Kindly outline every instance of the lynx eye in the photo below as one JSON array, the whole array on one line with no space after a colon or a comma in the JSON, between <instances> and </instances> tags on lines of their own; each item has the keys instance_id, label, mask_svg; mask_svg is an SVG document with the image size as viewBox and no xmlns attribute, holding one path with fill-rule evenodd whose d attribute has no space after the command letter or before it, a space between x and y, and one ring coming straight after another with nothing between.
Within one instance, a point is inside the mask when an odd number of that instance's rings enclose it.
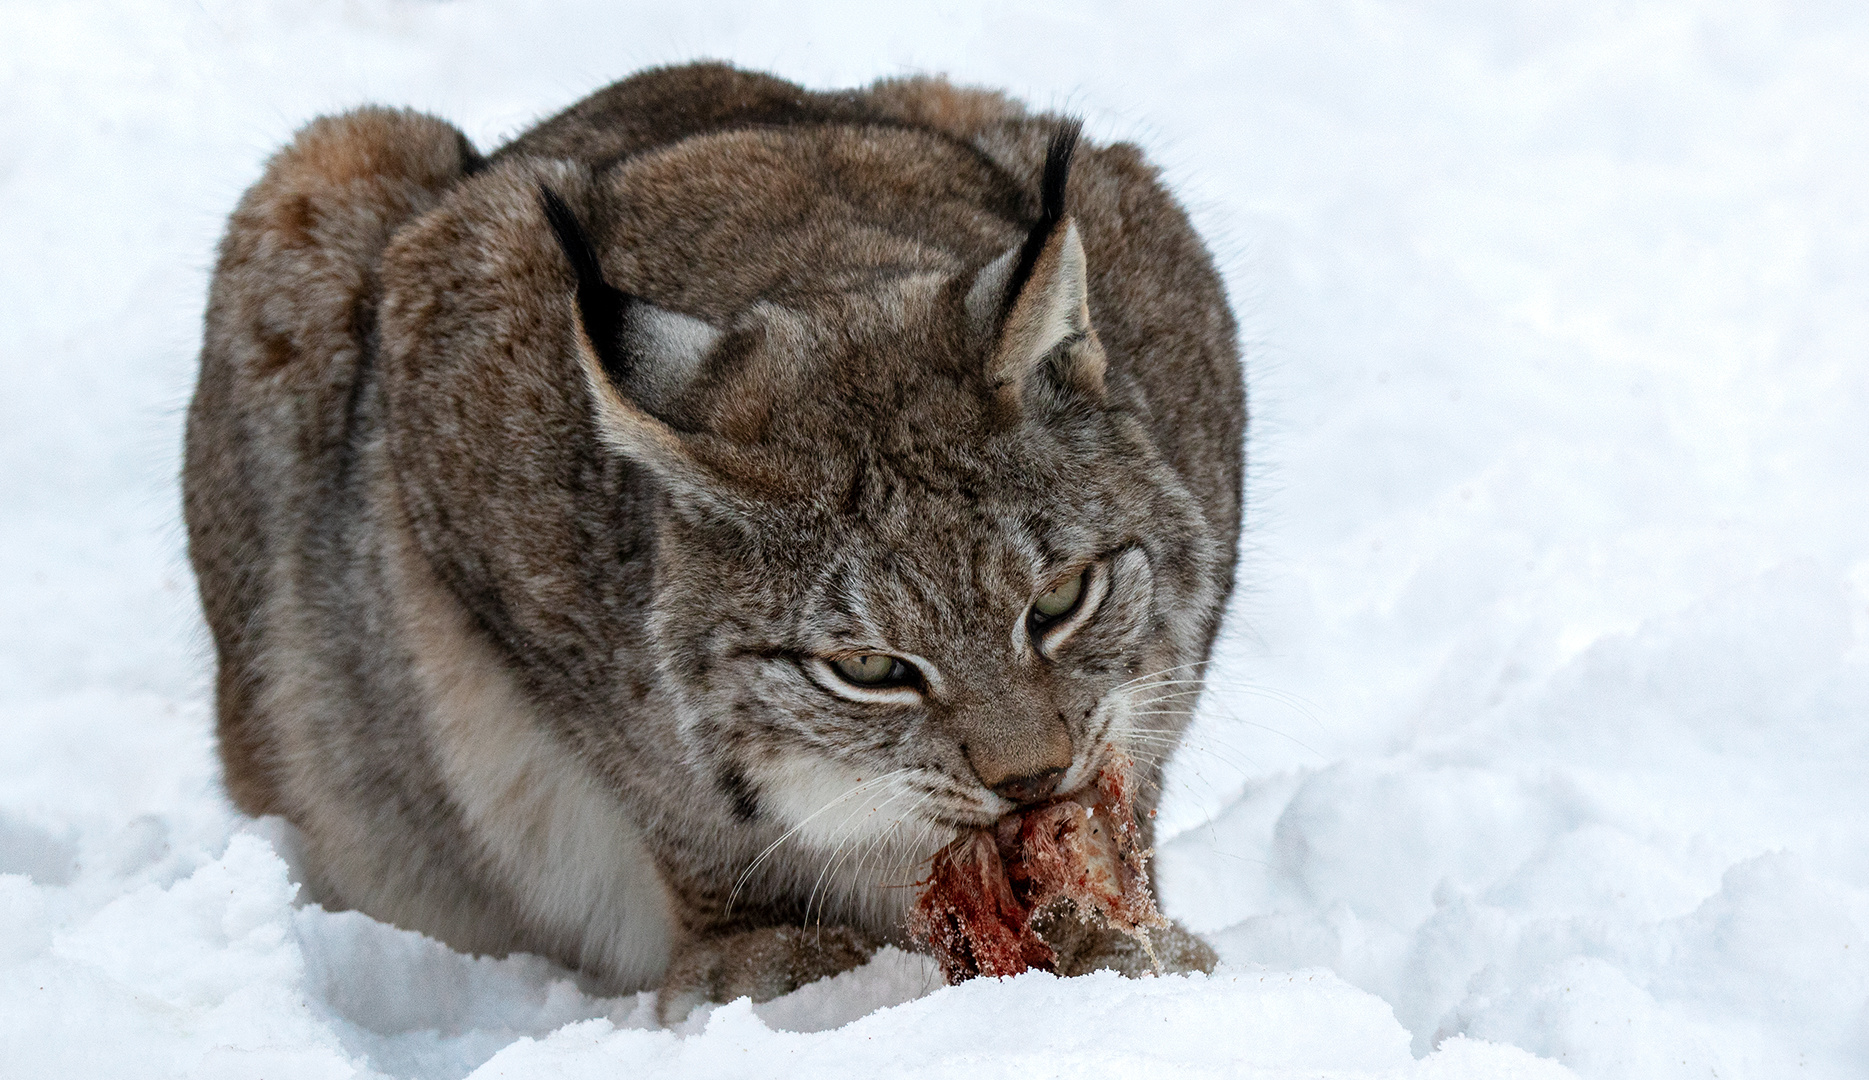
<instances>
[{"instance_id":1,"label":"lynx eye","mask_svg":"<svg viewBox=\"0 0 1869 1080\"><path fill-rule=\"evenodd\" d=\"M884 654L867 654L833 661L832 666L842 678L855 685L869 687L904 685L914 680L915 669L892 656Z\"/></svg>"},{"instance_id":2,"label":"lynx eye","mask_svg":"<svg viewBox=\"0 0 1869 1080\"><path fill-rule=\"evenodd\" d=\"M1084 591L1084 571L1080 570L1069 578L1058 583L1035 599L1032 605L1032 618L1035 626L1042 626L1058 619L1074 610L1080 601Z\"/></svg>"}]
</instances>

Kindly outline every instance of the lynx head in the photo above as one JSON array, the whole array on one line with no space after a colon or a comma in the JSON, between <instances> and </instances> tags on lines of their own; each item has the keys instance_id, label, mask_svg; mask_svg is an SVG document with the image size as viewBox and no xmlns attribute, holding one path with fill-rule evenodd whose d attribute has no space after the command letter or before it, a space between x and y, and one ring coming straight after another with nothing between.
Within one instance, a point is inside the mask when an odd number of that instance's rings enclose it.
<instances>
[{"instance_id":1,"label":"lynx head","mask_svg":"<svg viewBox=\"0 0 1869 1080\"><path fill-rule=\"evenodd\" d=\"M1138 419L1132 389L1109 370L1090 310L1091 266L1064 196L1076 128L1054 137L1044 171L1042 217L1025 239L995 259L959 272L887 271L829 285L809 303L757 304L723 327L661 309L609 286L574 213L548 189L544 209L577 275L576 335L598 431L607 448L653 473L664 494L652 626L661 671L680 699L689 758L716 778L743 818L803 827L803 838L824 845L894 823L925 844L946 842L954 828L985 826L1019 804L1088 785L1115 750L1157 759L1183 724L1194 695L1182 692L1205 648L1223 560L1197 504ZM824 810L858 790L862 809L882 808L872 827Z\"/></svg>"}]
</instances>

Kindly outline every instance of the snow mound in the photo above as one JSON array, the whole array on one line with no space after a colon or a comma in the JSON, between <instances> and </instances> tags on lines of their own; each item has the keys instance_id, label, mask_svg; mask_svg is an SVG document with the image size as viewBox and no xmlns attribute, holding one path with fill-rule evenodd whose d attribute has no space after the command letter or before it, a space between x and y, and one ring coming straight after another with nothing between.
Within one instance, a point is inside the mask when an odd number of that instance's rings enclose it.
<instances>
[{"instance_id":1,"label":"snow mound","mask_svg":"<svg viewBox=\"0 0 1869 1080\"><path fill-rule=\"evenodd\" d=\"M355 913L296 906L287 864L264 836L244 831L231 837L224 854L169 885L146 881L92 911L52 918L60 885L40 885L22 873L0 876L0 905L20 934L0 981L0 1031L18 1075L257 1076L278 1077L647 1076L1026 1076L1061 1070L1089 1075L1413 1078L1475 1076L1566 1077L1568 1071L1516 1049L1460 1039L1417 1063L1387 1003L1325 972L1220 971L1217 975L1129 980L1107 973L1066 981L1042 972L946 988L930 960L887 948L868 965L759 1006L743 1000L697 1012L678 1032L655 1028L651 993L611 1000L588 995L571 974L535 957L473 958ZM289 842L289 828L274 822L261 829Z\"/></svg>"},{"instance_id":2,"label":"snow mound","mask_svg":"<svg viewBox=\"0 0 1869 1080\"><path fill-rule=\"evenodd\" d=\"M1066 981L1042 972L970 982L863 1018L834 1032L803 1034L774 1030L745 999L714 1010L700 1035L684 1038L669 1032L618 1030L605 1019L567 1027L540 1041L522 1040L494 1057L475 1076L513 1075L691 1077L897 1076L937 1078L1063 1076L1304 1078L1428 1078L1479 1077L1559 1080L1575 1074L1522 1051L1461 1038L1419 1062L1408 1053L1408 1037L1384 1003L1325 972L1244 973L1223 971L1215 975L1129 980L1107 972Z\"/></svg>"}]
</instances>

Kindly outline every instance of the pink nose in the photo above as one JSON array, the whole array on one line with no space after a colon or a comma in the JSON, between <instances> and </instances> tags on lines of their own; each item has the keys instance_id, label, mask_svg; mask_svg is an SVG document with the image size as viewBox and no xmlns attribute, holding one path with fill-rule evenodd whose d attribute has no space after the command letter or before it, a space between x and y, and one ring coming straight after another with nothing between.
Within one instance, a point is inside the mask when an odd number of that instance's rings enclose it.
<instances>
[{"instance_id":1,"label":"pink nose","mask_svg":"<svg viewBox=\"0 0 1869 1080\"><path fill-rule=\"evenodd\" d=\"M1053 767L1034 774L1010 778L993 786L993 790L1003 797L1020 804L1026 804L1043 800L1052 794L1066 770L1059 767Z\"/></svg>"}]
</instances>

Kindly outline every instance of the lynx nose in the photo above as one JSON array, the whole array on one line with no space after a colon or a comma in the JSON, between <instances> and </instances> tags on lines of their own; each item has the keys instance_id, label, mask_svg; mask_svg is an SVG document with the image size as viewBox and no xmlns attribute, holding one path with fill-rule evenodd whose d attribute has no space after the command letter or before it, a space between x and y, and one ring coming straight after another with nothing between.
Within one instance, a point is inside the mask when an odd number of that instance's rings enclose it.
<instances>
[{"instance_id":1,"label":"lynx nose","mask_svg":"<svg viewBox=\"0 0 1869 1080\"><path fill-rule=\"evenodd\" d=\"M1053 792L1066 770L1059 767L1053 767L1034 774L1010 778L994 785L992 789L1003 797L1020 804L1036 802L1046 798Z\"/></svg>"},{"instance_id":2,"label":"lynx nose","mask_svg":"<svg viewBox=\"0 0 1869 1080\"><path fill-rule=\"evenodd\" d=\"M1073 761L1073 743L1063 716L1021 717L1009 710L996 710L969 716L957 734L961 735L960 751L983 786L1014 802L1027 803L1050 796Z\"/></svg>"}]
</instances>

